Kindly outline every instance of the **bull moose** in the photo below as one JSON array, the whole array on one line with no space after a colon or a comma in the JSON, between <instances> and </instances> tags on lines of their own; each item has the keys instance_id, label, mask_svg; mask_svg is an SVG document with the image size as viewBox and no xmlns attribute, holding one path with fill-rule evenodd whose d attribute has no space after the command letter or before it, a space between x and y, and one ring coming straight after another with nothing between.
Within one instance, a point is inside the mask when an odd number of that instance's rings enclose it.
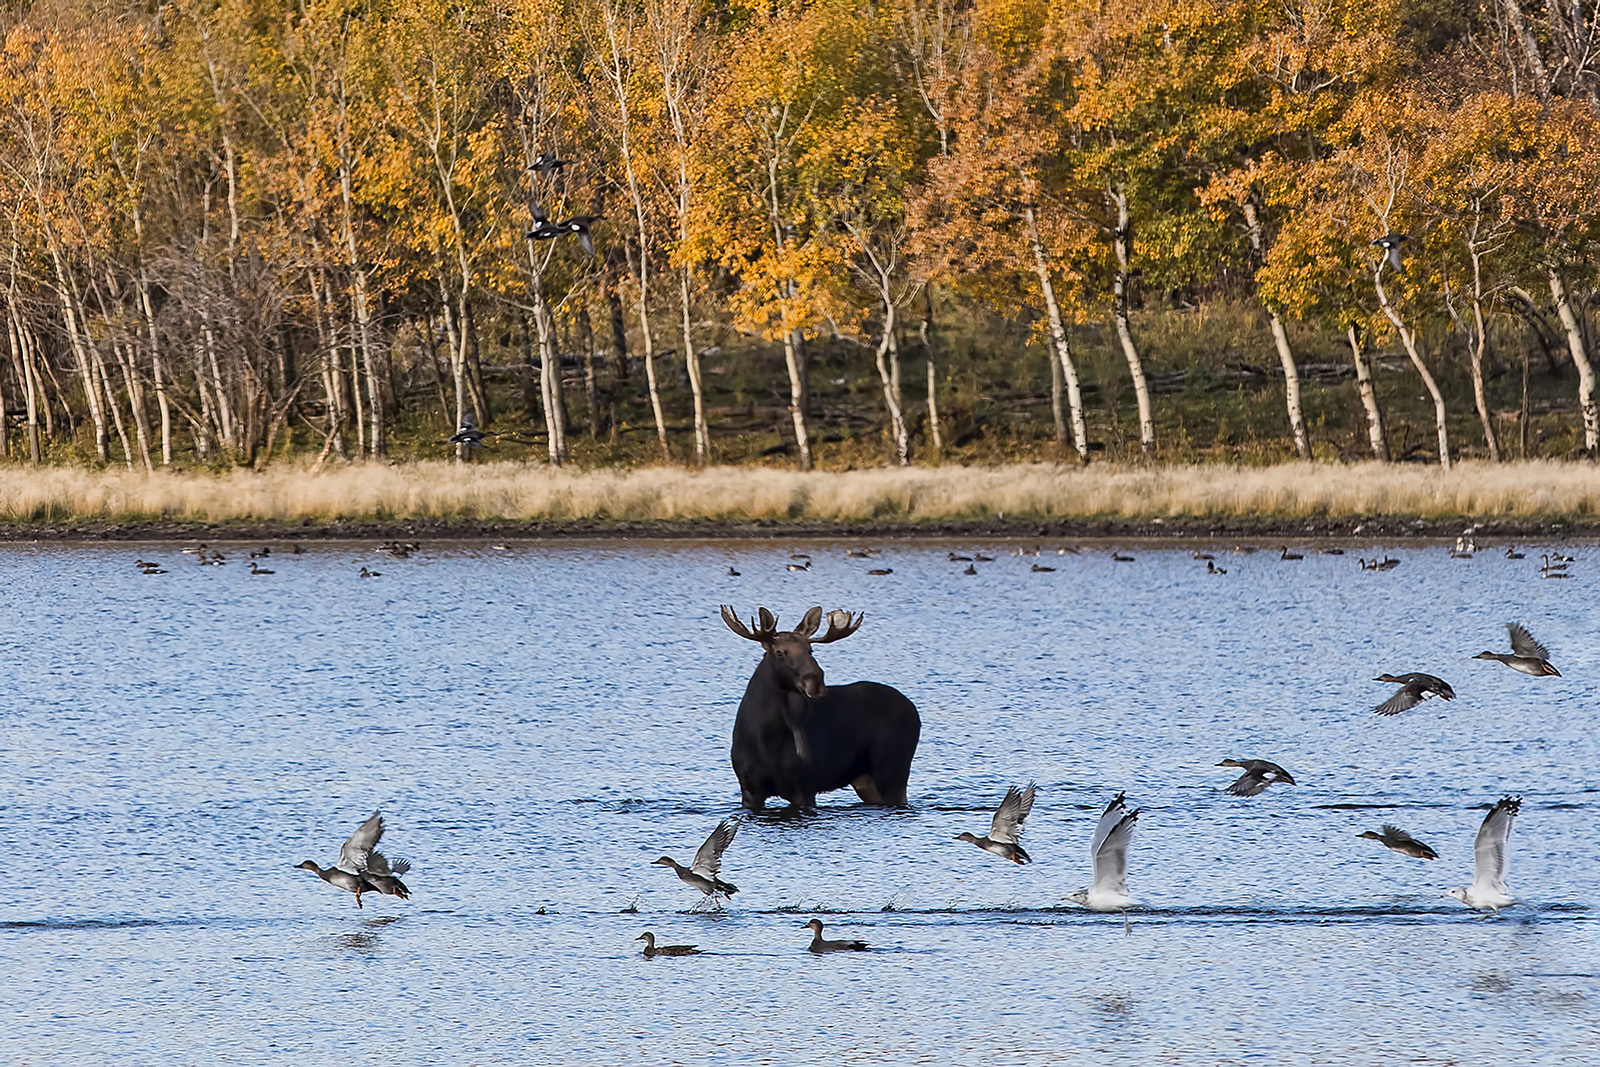
<instances>
[{"instance_id":1,"label":"bull moose","mask_svg":"<svg viewBox=\"0 0 1600 1067\"><path fill-rule=\"evenodd\" d=\"M821 637L813 637L824 618L821 607L812 607L792 631L778 632L776 615L759 607L759 621L746 625L728 605L721 608L722 619L733 633L761 644L765 655L749 681L739 708L732 737L731 762L740 784L742 805L753 811L762 810L768 797L783 797L793 809L814 808L816 794L851 786L866 804L905 805L910 767L920 735L920 719L915 706L902 692L878 682L860 681L841 686L825 687L823 671L812 656L812 645L836 642L858 630L864 617L838 609L827 614L828 629Z\"/></svg>"}]
</instances>

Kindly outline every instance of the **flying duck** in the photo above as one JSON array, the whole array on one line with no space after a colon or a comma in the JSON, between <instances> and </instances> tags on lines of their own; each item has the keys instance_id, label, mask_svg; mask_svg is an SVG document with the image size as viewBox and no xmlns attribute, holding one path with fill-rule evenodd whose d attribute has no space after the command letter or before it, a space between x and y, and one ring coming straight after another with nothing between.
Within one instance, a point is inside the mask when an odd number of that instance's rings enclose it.
<instances>
[{"instance_id":1,"label":"flying duck","mask_svg":"<svg viewBox=\"0 0 1600 1067\"><path fill-rule=\"evenodd\" d=\"M594 247L590 231L590 224L601 219L601 216L587 216L579 215L554 224L562 233L568 233L577 235L581 246L587 254L594 256Z\"/></svg>"},{"instance_id":2,"label":"flying duck","mask_svg":"<svg viewBox=\"0 0 1600 1067\"><path fill-rule=\"evenodd\" d=\"M450 444L465 444L472 448L481 448L487 434L476 427L474 420L471 415L463 415L457 431L447 439Z\"/></svg>"},{"instance_id":3,"label":"flying duck","mask_svg":"<svg viewBox=\"0 0 1600 1067\"><path fill-rule=\"evenodd\" d=\"M1269 785L1280 782L1292 785L1298 785L1290 774L1278 765L1269 761L1254 759L1240 760L1229 758L1217 763L1219 767L1243 768L1245 772L1225 790L1232 795L1246 797L1258 795Z\"/></svg>"},{"instance_id":4,"label":"flying duck","mask_svg":"<svg viewBox=\"0 0 1600 1067\"><path fill-rule=\"evenodd\" d=\"M1541 643L1536 640L1518 623L1507 623L1507 627L1513 652L1508 654L1485 651L1472 657L1476 659L1496 660L1519 672L1534 676L1560 676L1560 672L1548 662L1549 652Z\"/></svg>"},{"instance_id":5,"label":"flying duck","mask_svg":"<svg viewBox=\"0 0 1600 1067\"><path fill-rule=\"evenodd\" d=\"M1403 263L1400 249L1402 244L1410 239L1408 235L1396 232L1391 232L1372 241L1371 245L1385 249L1387 263L1398 271L1403 271Z\"/></svg>"},{"instance_id":6,"label":"flying duck","mask_svg":"<svg viewBox=\"0 0 1600 1067\"><path fill-rule=\"evenodd\" d=\"M1413 708L1429 695L1434 694L1445 700L1455 699L1455 695L1451 686L1440 678L1429 674L1414 672L1397 676L1387 673L1382 674L1373 681L1397 684L1402 687L1389 699L1375 708L1375 713L1381 715L1394 715Z\"/></svg>"},{"instance_id":7,"label":"flying duck","mask_svg":"<svg viewBox=\"0 0 1600 1067\"><path fill-rule=\"evenodd\" d=\"M1380 831L1367 830L1356 836L1360 839L1377 840L1387 848L1408 857L1424 859L1437 859L1438 855L1434 849L1418 840L1405 831L1391 824L1384 824Z\"/></svg>"},{"instance_id":8,"label":"flying duck","mask_svg":"<svg viewBox=\"0 0 1600 1067\"><path fill-rule=\"evenodd\" d=\"M971 843L983 850L1020 864L1031 863L1031 858L1018 842L1023 823L1031 811L1036 793L1036 784L1031 782L1024 788L1009 787L993 817L991 827L987 835L980 838L969 832L960 833L955 839Z\"/></svg>"}]
</instances>

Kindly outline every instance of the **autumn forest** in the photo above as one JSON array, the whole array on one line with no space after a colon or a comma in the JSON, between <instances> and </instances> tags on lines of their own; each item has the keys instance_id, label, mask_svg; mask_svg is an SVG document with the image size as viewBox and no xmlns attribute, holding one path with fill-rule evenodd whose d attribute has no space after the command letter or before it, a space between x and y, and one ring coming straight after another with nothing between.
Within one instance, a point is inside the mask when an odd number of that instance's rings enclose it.
<instances>
[{"instance_id":1,"label":"autumn forest","mask_svg":"<svg viewBox=\"0 0 1600 1067\"><path fill-rule=\"evenodd\" d=\"M43 0L7 4L0 147L6 321L0 377L6 463L116 466L130 470L489 455L561 464L744 463L829 467L1007 459L1452 460L1596 457L1600 443L1594 379L1600 239L1600 9L1550 0L915 0L734 3L699 0Z\"/></svg>"}]
</instances>

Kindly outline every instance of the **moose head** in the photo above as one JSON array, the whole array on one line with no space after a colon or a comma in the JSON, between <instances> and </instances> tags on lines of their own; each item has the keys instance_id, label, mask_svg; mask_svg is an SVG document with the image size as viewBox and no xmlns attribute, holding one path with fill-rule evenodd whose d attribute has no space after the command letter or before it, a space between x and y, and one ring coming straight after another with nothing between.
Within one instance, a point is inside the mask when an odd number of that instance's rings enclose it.
<instances>
[{"instance_id":1,"label":"moose head","mask_svg":"<svg viewBox=\"0 0 1600 1067\"><path fill-rule=\"evenodd\" d=\"M820 699L826 692L823 672L812 655L812 646L839 640L856 632L865 616L837 609L827 613L828 629L821 637L813 637L822 621L823 612L820 606L813 606L792 631L777 631L777 617L763 606L758 609L759 622L743 623L730 606L722 605L721 615L728 628L740 636L759 643L775 667L782 688L798 691L811 700Z\"/></svg>"}]
</instances>

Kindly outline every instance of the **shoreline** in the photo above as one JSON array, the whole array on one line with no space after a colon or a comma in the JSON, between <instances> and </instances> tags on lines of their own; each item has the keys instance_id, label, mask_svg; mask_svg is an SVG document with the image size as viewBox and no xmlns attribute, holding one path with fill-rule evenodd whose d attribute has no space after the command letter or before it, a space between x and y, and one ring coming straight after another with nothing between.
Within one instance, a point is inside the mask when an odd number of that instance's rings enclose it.
<instances>
[{"instance_id":1,"label":"shoreline","mask_svg":"<svg viewBox=\"0 0 1600 1067\"><path fill-rule=\"evenodd\" d=\"M479 539L740 539L1119 538L1204 539L1453 538L1473 526L1481 539L1600 538L1600 465L1535 462L1509 464L1461 463L1447 471L1421 466L1300 464L1266 467L1019 464L997 467L878 468L804 473L780 469L659 467L581 471L514 463L347 464L318 471L291 465L212 473L0 468L0 541Z\"/></svg>"},{"instance_id":2,"label":"shoreline","mask_svg":"<svg viewBox=\"0 0 1600 1067\"><path fill-rule=\"evenodd\" d=\"M187 542L312 542L411 539L448 540L580 541L939 540L1055 540L1208 542L1237 539L1304 541L1450 541L1472 526L1479 542L1600 540L1600 517L1569 520L1522 518L1484 520L1467 516L1427 519L1398 516L1345 516L1307 520L1264 516L1259 518L1217 517L881 522L794 520L571 520L547 521L405 519L377 520L184 522L170 521L0 523L0 543Z\"/></svg>"}]
</instances>

